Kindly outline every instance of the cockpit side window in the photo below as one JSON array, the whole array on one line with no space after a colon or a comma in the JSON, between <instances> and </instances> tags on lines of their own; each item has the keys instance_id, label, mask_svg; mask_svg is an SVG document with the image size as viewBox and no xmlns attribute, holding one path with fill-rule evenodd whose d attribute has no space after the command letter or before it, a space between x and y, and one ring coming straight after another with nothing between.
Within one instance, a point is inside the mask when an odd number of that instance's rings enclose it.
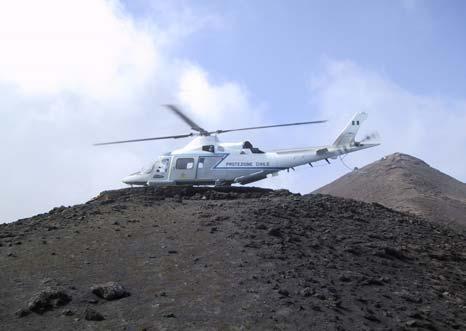
<instances>
[{"instance_id":1,"label":"cockpit side window","mask_svg":"<svg viewBox=\"0 0 466 331\"><path fill-rule=\"evenodd\" d=\"M164 173L168 171L169 167L170 159L168 158L164 158L163 160L162 158L159 168L160 172Z\"/></svg>"}]
</instances>

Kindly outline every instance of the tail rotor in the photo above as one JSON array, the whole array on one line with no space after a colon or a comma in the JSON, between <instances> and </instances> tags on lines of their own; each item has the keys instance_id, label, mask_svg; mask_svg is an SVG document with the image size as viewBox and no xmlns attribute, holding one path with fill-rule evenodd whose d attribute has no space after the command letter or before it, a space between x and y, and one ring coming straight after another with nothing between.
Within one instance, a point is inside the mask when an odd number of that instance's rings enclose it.
<instances>
[{"instance_id":1,"label":"tail rotor","mask_svg":"<svg viewBox=\"0 0 466 331\"><path fill-rule=\"evenodd\" d=\"M364 144L379 144L381 140L381 138L380 134L376 131L370 133L365 135L361 141L359 141L359 143Z\"/></svg>"}]
</instances>

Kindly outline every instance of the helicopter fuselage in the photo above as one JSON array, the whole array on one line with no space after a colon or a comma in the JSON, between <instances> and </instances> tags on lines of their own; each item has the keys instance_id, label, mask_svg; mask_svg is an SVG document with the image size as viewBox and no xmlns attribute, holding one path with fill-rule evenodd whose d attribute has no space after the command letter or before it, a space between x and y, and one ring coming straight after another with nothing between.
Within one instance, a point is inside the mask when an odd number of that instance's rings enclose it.
<instances>
[{"instance_id":1,"label":"helicopter fuselage","mask_svg":"<svg viewBox=\"0 0 466 331\"><path fill-rule=\"evenodd\" d=\"M264 152L254 147L248 141L239 143L220 143L216 136L197 137L184 148L161 156L151 167L142 170L123 179L124 183L132 185L158 186L175 185L215 185L219 186L235 184L246 184L277 175L279 171L288 170L301 165L311 164L321 160L327 160L338 156L374 146L374 144L364 144L358 143L346 146L337 146L333 145L298 149Z\"/></svg>"}]
</instances>

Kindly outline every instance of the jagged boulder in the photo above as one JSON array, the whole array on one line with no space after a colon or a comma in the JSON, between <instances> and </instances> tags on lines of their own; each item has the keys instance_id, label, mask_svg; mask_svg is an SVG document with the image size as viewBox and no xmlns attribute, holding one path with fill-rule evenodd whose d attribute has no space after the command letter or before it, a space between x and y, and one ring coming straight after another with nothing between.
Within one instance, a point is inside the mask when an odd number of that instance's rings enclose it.
<instances>
[{"instance_id":1,"label":"jagged boulder","mask_svg":"<svg viewBox=\"0 0 466 331\"><path fill-rule=\"evenodd\" d=\"M95 285L91 287L91 291L96 295L106 300L114 300L130 296L130 293L120 284L116 282L107 282L107 283Z\"/></svg>"},{"instance_id":2,"label":"jagged boulder","mask_svg":"<svg viewBox=\"0 0 466 331\"><path fill-rule=\"evenodd\" d=\"M65 305L71 301L73 298L62 289L49 287L35 294L28 302L27 307L30 311L40 314L42 314L47 311Z\"/></svg>"}]
</instances>

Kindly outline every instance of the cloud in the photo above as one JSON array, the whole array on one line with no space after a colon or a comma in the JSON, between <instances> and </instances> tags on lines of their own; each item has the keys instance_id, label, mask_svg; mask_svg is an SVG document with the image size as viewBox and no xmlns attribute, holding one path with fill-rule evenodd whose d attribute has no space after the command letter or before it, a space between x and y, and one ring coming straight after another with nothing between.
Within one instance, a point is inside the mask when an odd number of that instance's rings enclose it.
<instances>
[{"instance_id":1,"label":"cloud","mask_svg":"<svg viewBox=\"0 0 466 331\"><path fill-rule=\"evenodd\" d=\"M124 14L118 3L114 1L87 0L65 1L55 0L35 1L20 0L16 1L2 1L0 13L0 40L2 44L0 55L0 81L14 85L27 95L39 95L69 92L95 98L112 98L129 95L147 81L157 68L158 54L149 28L138 25Z\"/></svg>"},{"instance_id":2,"label":"cloud","mask_svg":"<svg viewBox=\"0 0 466 331\"><path fill-rule=\"evenodd\" d=\"M196 117L208 122L210 129L216 129L225 128L225 126L238 125L244 126L260 118L260 109L251 105L249 99L247 90L237 83L228 81L215 85L209 81L208 73L200 67L192 65L188 65L183 71L180 76L177 97L180 104L190 111Z\"/></svg>"}]
</instances>

